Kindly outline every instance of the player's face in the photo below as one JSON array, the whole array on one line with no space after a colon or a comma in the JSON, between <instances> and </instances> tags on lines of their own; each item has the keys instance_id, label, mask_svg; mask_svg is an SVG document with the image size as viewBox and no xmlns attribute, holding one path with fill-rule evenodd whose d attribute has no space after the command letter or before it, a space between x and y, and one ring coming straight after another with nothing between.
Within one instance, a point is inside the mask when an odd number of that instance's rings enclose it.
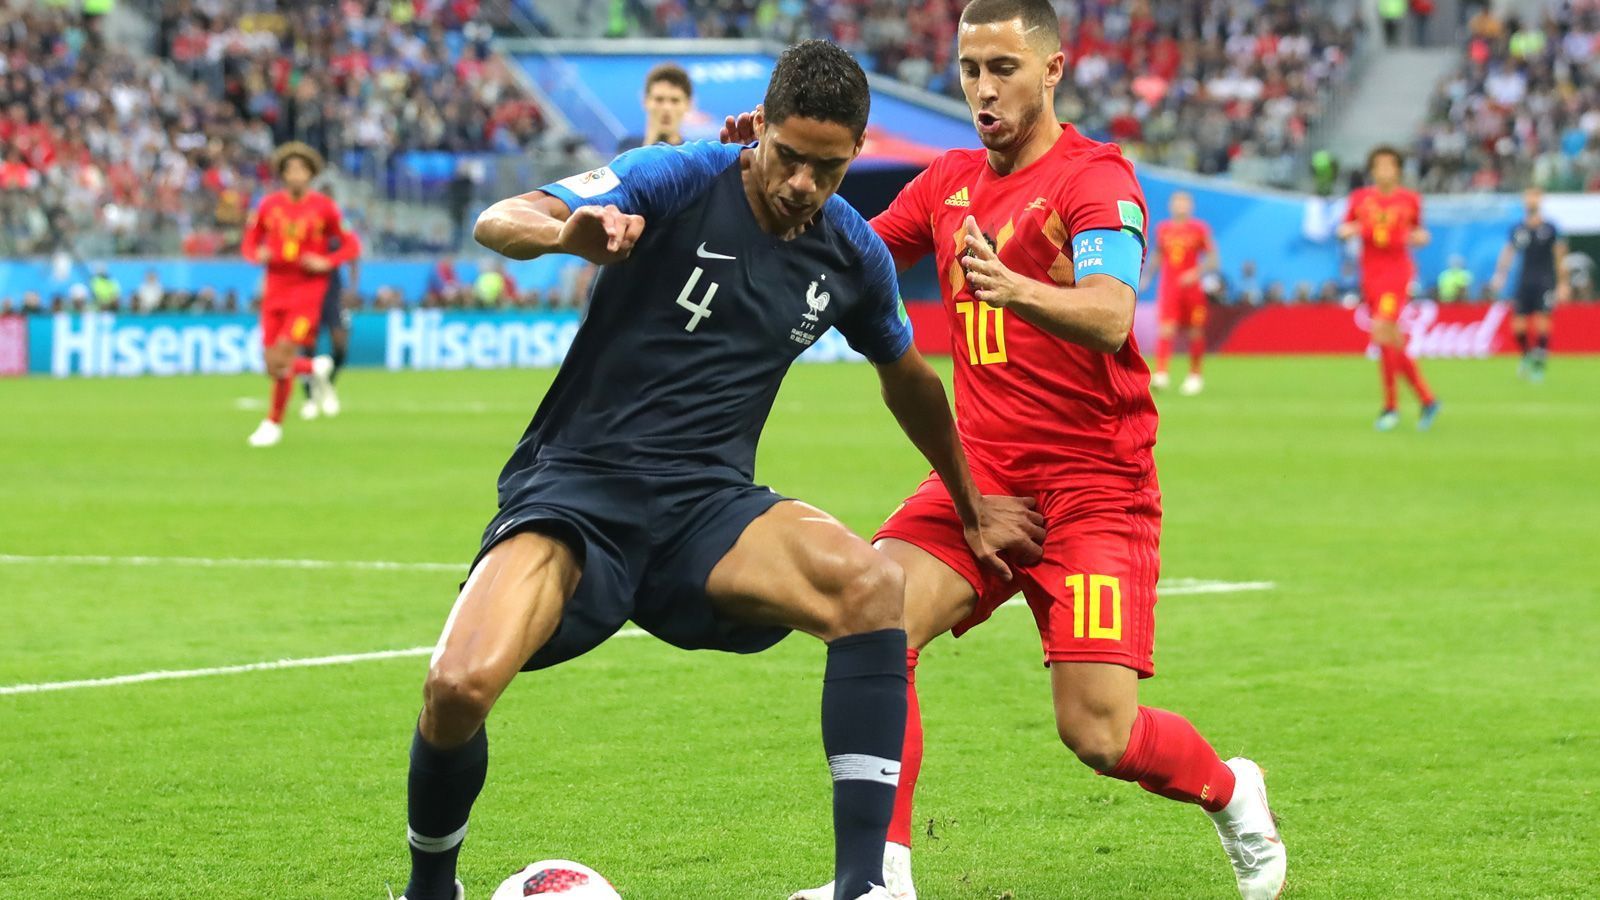
<instances>
[{"instance_id":1,"label":"player's face","mask_svg":"<svg viewBox=\"0 0 1600 900\"><path fill-rule=\"evenodd\" d=\"M1021 145L1046 113L1048 100L1063 71L1064 55L1059 52L1043 53L1037 41L1032 41L1020 18L1009 21L971 25L963 23L960 28L958 46L962 87L980 139L986 148L1002 152Z\"/></svg>"},{"instance_id":2,"label":"player's face","mask_svg":"<svg viewBox=\"0 0 1600 900\"><path fill-rule=\"evenodd\" d=\"M1191 216L1193 212L1193 199L1188 193L1180 191L1174 194L1169 201L1169 214L1176 219L1185 219Z\"/></svg>"},{"instance_id":3,"label":"player's face","mask_svg":"<svg viewBox=\"0 0 1600 900\"><path fill-rule=\"evenodd\" d=\"M798 227L811 219L837 190L850 164L860 152L865 136L857 138L846 125L793 115L780 123L766 121L758 113L757 132L763 136L757 150L762 196L778 223L786 229Z\"/></svg>"},{"instance_id":4,"label":"player's face","mask_svg":"<svg viewBox=\"0 0 1600 900\"><path fill-rule=\"evenodd\" d=\"M657 81L648 88L644 101L644 106L648 119L655 130L672 134L678 134L689 107L688 97L682 89L666 81Z\"/></svg>"},{"instance_id":5,"label":"player's face","mask_svg":"<svg viewBox=\"0 0 1600 900\"><path fill-rule=\"evenodd\" d=\"M1523 201L1526 213L1530 218L1538 215L1541 210L1543 199L1543 191L1537 188L1529 188L1523 192Z\"/></svg>"},{"instance_id":6,"label":"player's face","mask_svg":"<svg viewBox=\"0 0 1600 900\"><path fill-rule=\"evenodd\" d=\"M293 193L300 193L306 190L312 179L312 171L309 165L302 159L297 156L290 158L284 162L281 172L281 178L286 188Z\"/></svg>"},{"instance_id":7,"label":"player's face","mask_svg":"<svg viewBox=\"0 0 1600 900\"><path fill-rule=\"evenodd\" d=\"M1399 185L1401 177L1400 161L1390 154L1384 153L1373 159L1371 166L1370 174L1374 184L1383 189L1393 188Z\"/></svg>"}]
</instances>

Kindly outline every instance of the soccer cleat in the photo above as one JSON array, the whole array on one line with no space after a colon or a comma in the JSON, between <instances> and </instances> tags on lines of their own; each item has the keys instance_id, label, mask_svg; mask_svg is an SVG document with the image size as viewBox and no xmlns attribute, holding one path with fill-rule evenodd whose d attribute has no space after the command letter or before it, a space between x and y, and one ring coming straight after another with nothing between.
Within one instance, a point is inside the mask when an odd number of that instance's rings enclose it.
<instances>
[{"instance_id":1,"label":"soccer cleat","mask_svg":"<svg viewBox=\"0 0 1600 900\"><path fill-rule=\"evenodd\" d=\"M1255 762L1243 758L1232 758L1225 763L1237 776L1233 798L1224 809L1211 815L1223 847L1233 869L1242 900L1275 900L1281 893L1285 884L1287 855L1267 800L1263 773Z\"/></svg>"},{"instance_id":2,"label":"soccer cleat","mask_svg":"<svg viewBox=\"0 0 1600 900\"><path fill-rule=\"evenodd\" d=\"M1529 354L1524 353L1520 359L1517 374L1519 378L1525 379L1529 377L1532 370L1532 363Z\"/></svg>"},{"instance_id":3,"label":"soccer cleat","mask_svg":"<svg viewBox=\"0 0 1600 900\"><path fill-rule=\"evenodd\" d=\"M1152 374L1150 385L1153 390L1166 390L1170 385L1170 381L1168 373L1163 371L1159 371Z\"/></svg>"},{"instance_id":4,"label":"soccer cleat","mask_svg":"<svg viewBox=\"0 0 1600 900\"><path fill-rule=\"evenodd\" d=\"M277 445L281 441L282 431L281 425L270 420L263 420L248 438L248 445L254 447L269 447Z\"/></svg>"},{"instance_id":5,"label":"soccer cleat","mask_svg":"<svg viewBox=\"0 0 1600 900\"><path fill-rule=\"evenodd\" d=\"M1426 431L1430 429L1439 412L1440 405L1438 401L1434 400L1422 408L1417 427L1419 431Z\"/></svg>"},{"instance_id":6,"label":"soccer cleat","mask_svg":"<svg viewBox=\"0 0 1600 900\"><path fill-rule=\"evenodd\" d=\"M857 900L894 900L894 898L885 887L874 885L869 892L860 896Z\"/></svg>"},{"instance_id":7,"label":"soccer cleat","mask_svg":"<svg viewBox=\"0 0 1600 900\"><path fill-rule=\"evenodd\" d=\"M1381 412L1375 423L1375 429L1381 432L1386 432L1394 430L1397 426L1399 422L1399 416L1396 410L1390 409Z\"/></svg>"},{"instance_id":8,"label":"soccer cleat","mask_svg":"<svg viewBox=\"0 0 1600 900\"><path fill-rule=\"evenodd\" d=\"M884 863L885 887L881 888L883 900L916 900L917 896L912 880L911 867L911 851L909 847L893 842L887 842L885 846ZM833 900L835 887L833 881L821 887L794 892L789 900ZM866 896L875 900L879 895L875 893Z\"/></svg>"},{"instance_id":9,"label":"soccer cleat","mask_svg":"<svg viewBox=\"0 0 1600 900\"><path fill-rule=\"evenodd\" d=\"M455 886L454 900L465 900L465 894L464 885L457 879ZM390 888L388 892L390 900L396 900ZM397 900L407 900L406 896L402 895Z\"/></svg>"},{"instance_id":10,"label":"soccer cleat","mask_svg":"<svg viewBox=\"0 0 1600 900\"><path fill-rule=\"evenodd\" d=\"M1180 389L1180 393L1185 396L1191 396L1198 395L1203 389L1203 379L1201 375L1197 373L1190 373L1184 380Z\"/></svg>"},{"instance_id":11,"label":"soccer cleat","mask_svg":"<svg viewBox=\"0 0 1600 900\"><path fill-rule=\"evenodd\" d=\"M300 417L302 420L309 421L317 419L321 413L319 406L314 400L309 398L300 406Z\"/></svg>"}]
</instances>

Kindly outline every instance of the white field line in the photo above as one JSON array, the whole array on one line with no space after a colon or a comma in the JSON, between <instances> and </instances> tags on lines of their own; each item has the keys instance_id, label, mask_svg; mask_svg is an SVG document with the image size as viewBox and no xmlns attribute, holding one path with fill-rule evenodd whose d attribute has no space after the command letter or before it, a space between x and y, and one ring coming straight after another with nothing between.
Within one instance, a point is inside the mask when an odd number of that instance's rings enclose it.
<instances>
[{"instance_id":1,"label":"white field line","mask_svg":"<svg viewBox=\"0 0 1600 900\"><path fill-rule=\"evenodd\" d=\"M247 673L251 672L339 665L430 655L435 649L431 646L360 653L269 661L227 666L179 670L158 670L134 674L91 679L0 686L0 696L27 694ZM304 568L362 568L392 570L437 571L442 568L457 569L455 564L351 561L137 557L64 556L35 557L0 555L0 563L56 563L154 565L163 564L208 566L221 565ZM1277 585L1269 581L1234 582L1196 579L1169 579L1161 583L1159 593L1164 596L1211 594L1271 590ZM642 629L630 626L620 630L614 637L629 638L647 635ZM1007 602L1005 607L1020 607L1025 603L1019 595Z\"/></svg>"},{"instance_id":2,"label":"white field line","mask_svg":"<svg viewBox=\"0 0 1600 900\"><path fill-rule=\"evenodd\" d=\"M466 562L406 562L371 560L327 560L305 559L179 557L78 555L24 555L0 554L0 564L23 565L138 566L169 566L215 568L271 568L316 570L343 569L378 571L465 572Z\"/></svg>"}]
</instances>

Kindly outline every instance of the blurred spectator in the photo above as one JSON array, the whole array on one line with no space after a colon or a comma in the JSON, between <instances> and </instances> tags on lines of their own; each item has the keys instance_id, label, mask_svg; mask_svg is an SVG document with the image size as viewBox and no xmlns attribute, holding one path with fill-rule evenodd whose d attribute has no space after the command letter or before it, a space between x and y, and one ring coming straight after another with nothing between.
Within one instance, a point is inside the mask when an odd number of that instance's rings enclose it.
<instances>
[{"instance_id":1,"label":"blurred spectator","mask_svg":"<svg viewBox=\"0 0 1600 900\"><path fill-rule=\"evenodd\" d=\"M137 311L144 313L150 313L159 309L165 296L158 271L152 268L148 270L136 291Z\"/></svg>"},{"instance_id":2,"label":"blurred spectator","mask_svg":"<svg viewBox=\"0 0 1600 900\"><path fill-rule=\"evenodd\" d=\"M1458 69L1440 83L1431 102L1428 122L1416 142L1421 188L1434 191L1515 190L1532 184L1559 191L1600 191L1600 28L1600 3L1595 0L1564 0L1548 4L1541 18L1501 20L1488 5L1471 18L1469 43Z\"/></svg>"},{"instance_id":3,"label":"blurred spectator","mask_svg":"<svg viewBox=\"0 0 1600 900\"><path fill-rule=\"evenodd\" d=\"M120 305L122 291L120 283L110 275L105 267L101 266L95 270L90 280L88 289L92 296L96 307L104 311L115 311Z\"/></svg>"},{"instance_id":4,"label":"blurred spectator","mask_svg":"<svg viewBox=\"0 0 1600 900\"><path fill-rule=\"evenodd\" d=\"M496 259L485 266L475 280L473 291L478 307L489 308L516 305L518 297L517 283L506 273L504 263Z\"/></svg>"},{"instance_id":5,"label":"blurred spectator","mask_svg":"<svg viewBox=\"0 0 1600 900\"><path fill-rule=\"evenodd\" d=\"M1466 260L1460 254L1450 256L1449 264L1439 275L1436 284L1437 299L1441 302L1455 302L1468 300L1473 280L1472 272L1466 266Z\"/></svg>"},{"instance_id":6,"label":"blurred spectator","mask_svg":"<svg viewBox=\"0 0 1600 900\"><path fill-rule=\"evenodd\" d=\"M1241 274L1234 293L1235 301L1250 306L1260 306L1264 300L1255 262L1251 260L1245 260L1241 265Z\"/></svg>"}]
</instances>

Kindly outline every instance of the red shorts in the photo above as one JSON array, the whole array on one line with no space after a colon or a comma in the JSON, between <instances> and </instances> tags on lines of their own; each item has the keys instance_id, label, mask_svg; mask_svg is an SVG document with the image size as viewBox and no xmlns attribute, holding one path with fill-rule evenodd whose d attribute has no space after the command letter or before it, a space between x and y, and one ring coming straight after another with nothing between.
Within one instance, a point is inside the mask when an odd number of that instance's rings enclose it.
<instances>
[{"instance_id":1,"label":"red shorts","mask_svg":"<svg viewBox=\"0 0 1600 900\"><path fill-rule=\"evenodd\" d=\"M1161 291L1158 298L1158 318L1162 324L1176 324L1182 327L1203 327L1207 317L1207 299L1203 288L1197 284L1175 287Z\"/></svg>"},{"instance_id":2,"label":"red shorts","mask_svg":"<svg viewBox=\"0 0 1600 900\"><path fill-rule=\"evenodd\" d=\"M320 302L316 304L306 304L263 307L261 315L262 346L270 348L284 339L301 346L312 346L317 338L322 306Z\"/></svg>"},{"instance_id":3,"label":"red shorts","mask_svg":"<svg viewBox=\"0 0 1600 900\"><path fill-rule=\"evenodd\" d=\"M1042 561L1030 567L1013 567L1014 579L1009 583L980 568L966 541L950 495L937 475L930 475L878 531L874 539L899 539L919 547L960 574L979 596L975 612L952 630L957 638L989 617L1020 590L1031 609L1041 637L1046 665L1056 662L1102 662L1126 666L1145 678L1153 675L1154 610L1159 573L1160 493L1154 483L1139 489L1096 487L1050 490L1034 494L1047 531ZM975 469L974 475L981 493L1017 495L995 479Z\"/></svg>"},{"instance_id":4,"label":"red shorts","mask_svg":"<svg viewBox=\"0 0 1600 900\"><path fill-rule=\"evenodd\" d=\"M1410 286L1410 277L1376 278L1364 279L1362 285L1362 296L1373 319L1396 321L1407 304Z\"/></svg>"}]
</instances>

